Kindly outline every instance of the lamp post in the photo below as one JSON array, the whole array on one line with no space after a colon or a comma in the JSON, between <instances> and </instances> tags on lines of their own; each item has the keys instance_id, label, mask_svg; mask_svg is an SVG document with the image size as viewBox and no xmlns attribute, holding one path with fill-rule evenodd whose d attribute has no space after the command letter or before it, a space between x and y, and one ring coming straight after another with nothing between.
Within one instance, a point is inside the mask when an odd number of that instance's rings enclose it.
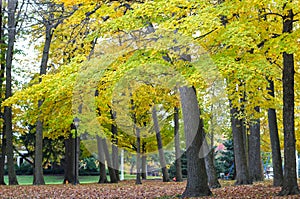
<instances>
[{"instance_id":1,"label":"lamp post","mask_svg":"<svg viewBox=\"0 0 300 199\"><path fill-rule=\"evenodd\" d=\"M79 118L75 117L73 120L73 123L75 127L75 146L74 157L75 155L74 162L75 160L74 165L74 185L76 185L78 180L78 140L77 129L79 125L79 120L80 122Z\"/></svg>"}]
</instances>

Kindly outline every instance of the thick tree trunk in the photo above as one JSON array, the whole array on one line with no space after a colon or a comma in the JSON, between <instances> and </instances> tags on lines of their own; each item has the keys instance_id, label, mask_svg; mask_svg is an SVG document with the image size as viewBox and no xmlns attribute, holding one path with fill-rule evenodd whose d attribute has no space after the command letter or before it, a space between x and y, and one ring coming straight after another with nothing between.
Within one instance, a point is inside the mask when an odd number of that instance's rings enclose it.
<instances>
[{"instance_id":1,"label":"thick tree trunk","mask_svg":"<svg viewBox=\"0 0 300 199\"><path fill-rule=\"evenodd\" d=\"M283 178L282 159L281 155L280 142L278 132L277 118L276 114L276 110L272 108L268 109L268 122L270 134L271 147L272 151L272 162L274 178L273 179L273 185L276 186L282 186L283 182ZM269 81L269 85L270 83L269 90L269 94L274 97L275 96L274 87L274 82L270 80Z\"/></svg>"},{"instance_id":2,"label":"thick tree trunk","mask_svg":"<svg viewBox=\"0 0 300 199\"><path fill-rule=\"evenodd\" d=\"M112 134L112 160L113 168L114 168L117 180L118 181L120 181L119 170L119 163L118 146L118 140L117 136L118 132L117 126L114 124L113 123L111 128ZM116 118L116 113L112 110L110 110L111 118L114 122Z\"/></svg>"},{"instance_id":3,"label":"thick tree trunk","mask_svg":"<svg viewBox=\"0 0 300 199\"><path fill-rule=\"evenodd\" d=\"M164 152L163 147L160 130L158 121L156 108L155 105L152 108L152 117L154 124L154 128L156 133L156 137L158 149L159 155L159 159L162 170L163 178L163 182L168 182L170 181L168 171L166 166L166 162Z\"/></svg>"},{"instance_id":4,"label":"thick tree trunk","mask_svg":"<svg viewBox=\"0 0 300 199\"><path fill-rule=\"evenodd\" d=\"M101 140L102 139L98 136L96 136L97 142L98 156L99 164L99 168L100 172L99 175L99 179L98 183L106 183L108 182L106 173L105 160L103 148Z\"/></svg>"},{"instance_id":5,"label":"thick tree trunk","mask_svg":"<svg viewBox=\"0 0 300 199\"><path fill-rule=\"evenodd\" d=\"M17 4L17 0L12 0L8 1L8 42L6 54L6 90L5 97L6 99L12 96L12 78L11 73L12 69L12 65L14 46L16 31L16 24L15 17ZM4 121L5 127L6 143L7 163L9 180L9 184L12 185L17 185L18 183L16 176L14 160L13 155L14 157L13 150L13 143L12 120L12 108L10 107L4 107Z\"/></svg>"},{"instance_id":6,"label":"thick tree trunk","mask_svg":"<svg viewBox=\"0 0 300 199\"><path fill-rule=\"evenodd\" d=\"M300 193L297 182L296 169L296 162L295 149L296 151L295 142L296 142L295 137L295 133L294 102L295 98L294 93L294 75L295 71L294 66L294 58L293 54L289 54L285 52L283 54L283 76L282 80L283 84L283 120L284 142L284 179L282 189L279 195L291 195ZM291 33L293 30L293 19L294 15L292 10L289 10L288 16L284 17L283 24L283 33Z\"/></svg>"},{"instance_id":7,"label":"thick tree trunk","mask_svg":"<svg viewBox=\"0 0 300 199\"><path fill-rule=\"evenodd\" d=\"M63 183L65 184L69 183L74 184L75 176L75 165L74 167L75 159L75 139L73 138L71 132L69 135L69 138L65 140L65 152L64 169L64 179Z\"/></svg>"},{"instance_id":8,"label":"thick tree trunk","mask_svg":"<svg viewBox=\"0 0 300 199\"><path fill-rule=\"evenodd\" d=\"M102 144L103 149L107 164L110 178L110 182L113 183L117 183L118 181L115 173L115 169L113 167L111 157L109 153L108 147L107 143L106 138L101 138Z\"/></svg>"},{"instance_id":9,"label":"thick tree trunk","mask_svg":"<svg viewBox=\"0 0 300 199\"><path fill-rule=\"evenodd\" d=\"M141 156L140 158L141 152L141 145L140 134L140 130L136 125L136 120L135 123L136 139L136 154L137 152L136 157L136 180L135 184L142 184L141 177Z\"/></svg>"},{"instance_id":10,"label":"thick tree trunk","mask_svg":"<svg viewBox=\"0 0 300 199\"><path fill-rule=\"evenodd\" d=\"M179 182L183 181L182 174L181 154L180 145L179 125L179 111L177 107L174 107L174 136L175 154L175 162L176 172L175 177L177 182Z\"/></svg>"},{"instance_id":11,"label":"thick tree trunk","mask_svg":"<svg viewBox=\"0 0 300 199\"><path fill-rule=\"evenodd\" d=\"M260 142L260 120L258 119L251 124L250 125L249 145L248 151L249 150L248 160L249 164L249 174L252 181L263 181L264 177L263 178L262 163L261 157ZM255 107L256 111L259 112L259 107Z\"/></svg>"},{"instance_id":12,"label":"thick tree trunk","mask_svg":"<svg viewBox=\"0 0 300 199\"><path fill-rule=\"evenodd\" d=\"M234 147L234 151L236 174L236 180L235 184L237 185L252 184L252 182L250 178L249 173L245 148L244 141L245 136L243 135L244 131L244 129L243 131L244 125L242 120L236 117L237 113L238 115L238 110L235 108L231 108L231 122L233 138Z\"/></svg>"},{"instance_id":13,"label":"thick tree trunk","mask_svg":"<svg viewBox=\"0 0 300 199\"><path fill-rule=\"evenodd\" d=\"M191 87L180 87L180 93L182 109L183 116L184 122L184 127L186 143L187 169L187 184L184 192L182 197L193 197L208 196L212 194L209 188L207 178L204 159L202 155L199 154L204 135L203 122L200 118L200 111L196 95L196 91Z\"/></svg>"}]
</instances>

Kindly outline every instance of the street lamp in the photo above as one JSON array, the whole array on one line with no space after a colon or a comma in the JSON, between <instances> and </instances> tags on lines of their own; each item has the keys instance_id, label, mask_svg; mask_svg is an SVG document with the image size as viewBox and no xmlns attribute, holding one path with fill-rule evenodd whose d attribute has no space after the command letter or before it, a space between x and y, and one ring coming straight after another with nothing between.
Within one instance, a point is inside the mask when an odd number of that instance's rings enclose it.
<instances>
[{"instance_id":1,"label":"street lamp","mask_svg":"<svg viewBox=\"0 0 300 199\"><path fill-rule=\"evenodd\" d=\"M75 157L74 160L75 160L74 165L74 185L76 185L78 180L78 140L77 129L79 125L80 120L78 120L80 119L76 117L73 119L73 123L75 127L75 152L74 150L75 154L74 152Z\"/></svg>"}]
</instances>

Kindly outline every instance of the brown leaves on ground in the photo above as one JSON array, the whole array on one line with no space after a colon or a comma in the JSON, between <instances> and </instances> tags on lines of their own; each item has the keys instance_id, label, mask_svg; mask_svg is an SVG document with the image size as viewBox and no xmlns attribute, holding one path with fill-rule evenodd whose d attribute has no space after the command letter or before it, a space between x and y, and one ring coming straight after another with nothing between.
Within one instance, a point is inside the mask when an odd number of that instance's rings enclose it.
<instances>
[{"instance_id":1,"label":"brown leaves on ground","mask_svg":"<svg viewBox=\"0 0 300 199\"><path fill-rule=\"evenodd\" d=\"M19 186L0 186L0 198L18 198L22 199L29 198L31 199L36 198L72 198L77 199L82 198L86 198L90 199L95 198L102 198L100 199L109 198L160 198L164 199L171 198L178 198L185 188L186 182L171 182L165 183L158 180L144 180L142 185L135 185L135 181L131 180L127 181L123 181L117 184L89 184L77 185L75 186L70 184L66 185L53 185L33 186L29 185ZM273 187L270 182L255 183L254 185L233 186L229 183L223 182L224 187L217 189L212 189L213 196L203 198L271 198L300 198L300 196L279 197L275 195L280 191L280 187Z\"/></svg>"}]
</instances>

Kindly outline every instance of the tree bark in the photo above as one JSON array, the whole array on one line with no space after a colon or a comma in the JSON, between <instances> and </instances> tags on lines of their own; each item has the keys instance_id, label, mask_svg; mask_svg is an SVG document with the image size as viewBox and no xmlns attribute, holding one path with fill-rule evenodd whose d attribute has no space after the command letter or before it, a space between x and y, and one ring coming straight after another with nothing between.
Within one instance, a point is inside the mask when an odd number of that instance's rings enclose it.
<instances>
[{"instance_id":1,"label":"tree bark","mask_svg":"<svg viewBox=\"0 0 300 199\"><path fill-rule=\"evenodd\" d=\"M147 155L143 153L142 154L142 161L141 159L142 163L141 170L142 168L141 176L143 180L146 180L147 178Z\"/></svg>"},{"instance_id":2,"label":"tree bark","mask_svg":"<svg viewBox=\"0 0 300 199\"><path fill-rule=\"evenodd\" d=\"M159 154L159 159L162 170L163 178L163 182L168 182L170 181L168 171L166 166L166 162L164 153L162 141L159 125L157 115L156 107L155 104L152 108L152 118L154 123L154 127L156 134L157 145Z\"/></svg>"},{"instance_id":3,"label":"tree bark","mask_svg":"<svg viewBox=\"0 0 300 199\"><path fill-rule=\"evenodd\" d=\"M210 118L211 123L210 134L206 134L206 136L210 136L210 146L207 146L207 149L211 150L209 152L205 158L205 164L208 177L208 183L210 188L220 188L221 186L221 184L219 183L217 174L214 162L214 134L215 128L214 128L216 124L215 123L213 114L212 114ZM213 109L214 109L213 105L211 105L211 112L213 113ZM205 139L205 144L209 145L208 144L207 141Z\"/></svg>"},{"instance_id":4,"label":"tree bark","mask_svg":"<svg viewBox=\"0 0 300 199\"><path fill-rule=\"evenodd\" d=\"M108 147L107 143L106 138L101 138L102 144L103 149L107 164L110 178L110 182L113 183L117 183L118 181L115 173L115 169L113 167L111 157L109 153Z\"/></svg>"},{"instance_id":5,"label":"tree bark","mask_svg":"<svg viewBox=\"0 0 300 199\"><path fill-rule=\"evenodd\" d=\"M117 136L118 132L117 126L113 123L111 127L112 135L112 160L113 168L114 168L117 180L118 181L120 181L119 170L119 163L118 146L118 140ZM114 122L116 118L116 113L112 110L110 110L111 118L113 121Z\"/></svg>"},{"instance_id":6,"label":"tree bark","mask_svg":"<svg viewBox=\"0 0 300 199\"><path fill-rule=\"evenodd\" d=\"M282 79L283 87L283 120L284 142L284 176L283 185L279 195L292 195L300 193L299 188L297 183L296 168L296 158L295 153L296 149L295 144L296 140L295 139L295 133L294 102L295 98L294 93L294 75L295 71L294 66L294 55L283 52L283 75ZM288 15L286 15L283 20L283 33L291 33L293 30L293 20L294 14L292 10L288 10Z\"/></svg>"},{"instance_id":7,"label":"tree bark","mask_svg":"<svg viewBox=\"0 0 300 199\"><path fill-rule=\"evenodd\" d=\"M5 129L5 125L3 125L2 142L1 149L0 166L0 185L6 185L5 181L4 180L5 171L4 170L5 163L6 149L6 142Z\"/></svg>"},{"instance_id":8,"label":"tree bark","mask_svg":"<svg viewBox=\"0 0 300 199\"><path fill-rule=\"evenodd\" d=\"M249 156L248 154L249 164L249 174L252 181L263 181L264 177L263 178L262 163L261 157L260 142L260 121L258 118L257 120L250 124L249 146L248 151L249 149ZM255 107L256 111L259 112L259 107Z\"/></svg>"},{"instance_id":9,"label":"tree bark","mask_svg":"<svg viewBox=\"0 0 300 199\"><path fill-rule=\"evenodd\" d=\"M203 122L200 118L200 111L196 95L196 91L191 87L180 87L180 93L182 109L183 116L184 122L184 127L186 143L187 169L187 184L184 192L181 197L193 197L208 196L212 194L209 188L208 184L206 171L205 166L204 158L200 158L200 154L199 154L204 135Z\"/></svg>"},{"instance_id":10,"label":"tree bark","mask_svg":"<svg viewBox=\"0 0 300 199\"><path fill-rule=\"evenodd\" d=\"M215 188L220 188L221 186L221 184L219 183L216 171L214 164L214 149L212 149L205 157L205 163L208 179L208 183L210 188L214 189Z\"/></svg>"},{"instance_id":11,"label":"tree bark","mask_svg":"<svg viewBox=\"0 0 300 199\"><path fill-rule=\"evenodd\" d=\"M243 129L244 127L243 120L236 117L239 111L235 108L231 107L231 122L233 138L234 147L234 151L236 174L236 180L235 184L237 185L252 184L252 182L249 175L249 171L248 169L246 153L244 143L245 143L244 138L246 137L242 134L245 133Z\"/></svg>"},{"instance_id":12,"label":"tree bark","mask_svg":"<svg viewBox=\"0 0 300 199\"><path fill-rule=\"evenodd\" d=\"M137 152L136 157L136 180L135 184L142 184L141 177L141 158L140 156L141 152L140 148L141 150L140 144L141 146L140 134L140 130L136 125L136 120L135 122L136 139L136 154Z\"/></svg>"},{"instance_id":13,"label":"tree bark","mask_svg":"<svg viewBox=\"0 0 300 199\"><path fill-rule=\"evenodd\" d=\"M181 154L180 145L179 125L179 111L177 107L174 107L174 135L175 153L175 159L176 175L175 173L176 182L180 182L183 181L182 174Z\"/></svg>"},{"instance_id":14,"label":"tree bark","mask_svg":"<svg viewBox=\"0 0 300 199\"><path fill-rule=\"evenodd\" d=\"M273 179L273 185L276 186L282 186L283 182L283 178L282 159L281 155L280 142L278 132L277 118L276 111L275 109L271 108L269 109L268 110L268 122L270 134L271 147L272 151L272 162L274 178ZM275 96L274 87L274 82L270 80L269 81L269 94L273 97Z\"/></svg>"},{"instance_id":15,"label":"tree bark","mask_svg":"<svg viewBox=\"0 0 300 199\"><path fill-rule=\"evenodd\" d=\"M64 169L64 179L63 183L66 184L70 183L73 184L74 184L75 174L75 165L74 167L75 159L75 139L73 138L71 132L69 135L69 138L65 140L65 152Z\"/></svg>"},{"instance_id":16,"label":"tree bark","mask_svg":"<svg viewBox=\"0 0 300 199\"><path fill-rule=\"evenodd\" d=\"M6 99L12 96L12 76L11 76L14 45L16 33L16 23L15 16L17 4L18 0L12 0L8 1L8 42L6 56L6 90L5 97ZM12 120L12 108L10 107L4 107L4 121L5 127L6 143L7 163L9 180L9 184L12 185L17 185L18 183L16 176L14 160L13 155L14 157L13 150L13 143Z\"/></svg>"},{"instance_id":17,"label":"tree bark","mask_svg":"<svg viewBox=\"0 0 300 199\"><path fill-rule=\"evenodd\" d=\"M98 156L99 164L99 168L100 172L99 175L99 179L98 183L106 183L108 182L106 173L105 160L103 147L102 144L101 139L98 135L96 136L97 142Z\"/></svg>"},{"instance_id":18,"label":"tree bark","mask_svg":"<svg viewBox=\"0 0 300 199\"><path fill-rule=\"evenodd\" d=\"M4 35L4 28L2 18L3 20L3 13L2 0L0 0L0 47L1 51L0 64L1 68L0 69L0 101L1 99L0 106L1 110L0 113L2 118L3 116L3 114L1 106L3 100L4 92L3 86L5 70L5 42L3 37ZM3 123L2 132L2 140L0 162L0 185L4 185L6 184L4 180L4 169L5 163L6 149L6 145L5 126Z\"/></svg>"},{"instance_id":19,"label":"tree bark","mask_svg":"<svg viewBox=\"0 0 300 199\"><path fill-rule=\"evenodd\" d=\"M146 180L147 178L147 162L146 147L146 143L144 142L142 143L142 147L141 151L142 150L141 169L141 176L143 180Z\"/></svg>"}]
</instances>

